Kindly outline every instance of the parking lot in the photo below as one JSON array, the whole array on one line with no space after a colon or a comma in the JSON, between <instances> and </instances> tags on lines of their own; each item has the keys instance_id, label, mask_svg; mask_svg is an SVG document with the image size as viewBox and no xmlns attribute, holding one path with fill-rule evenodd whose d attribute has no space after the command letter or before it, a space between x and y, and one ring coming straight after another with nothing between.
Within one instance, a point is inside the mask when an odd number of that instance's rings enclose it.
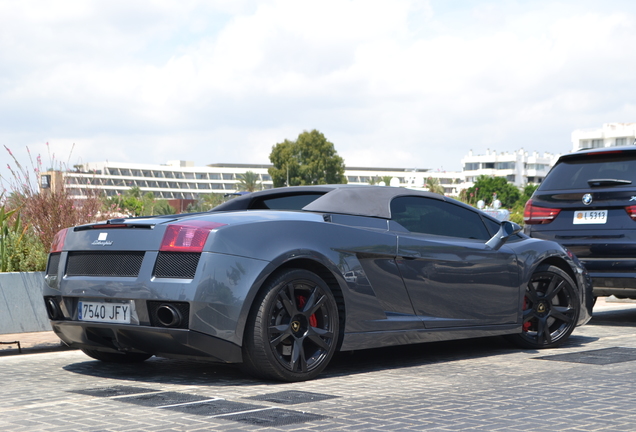
<instances>
[{"instance_id":1,"label":"parking lot","mask_svg":"<svg viewBox=\"0 0 636 432\"><path fill-rule=\"evenodd\" d=\"M43 353L0 356L0 376L3 382L0 397L0 431L91 431L318 430L436 430L443 431L474 430L593 431L597 430L632 431L636 422L636 362L636 303L600 300L595 309L595 316L590 324L577 329L565 347L543 351L521 350L510 345L501 337L342 353L317 380L301 383L286 384L257 381L245 376L236 367L154 358L140 365L113 365L94 361L75 350L58 350Z\"/></svg>"}]
</instances>

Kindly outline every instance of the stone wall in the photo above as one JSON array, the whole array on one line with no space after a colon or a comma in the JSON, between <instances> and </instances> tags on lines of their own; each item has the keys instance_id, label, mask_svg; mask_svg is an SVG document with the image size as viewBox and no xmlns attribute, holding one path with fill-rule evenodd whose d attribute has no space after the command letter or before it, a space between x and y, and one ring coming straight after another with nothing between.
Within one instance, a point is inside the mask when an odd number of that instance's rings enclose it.
<instances>
[{"instance_id":1,"label":"stone wall","mask_svg":"<svg viewBox=\"0 0 636 432\"><path fill-rule=\"evenodd\" d=\"M35 272L19 273L0 273L0 334L23 333L27 332L50 331L51 329L42 296L43 272Z\"/></svg>"}]
</instances>

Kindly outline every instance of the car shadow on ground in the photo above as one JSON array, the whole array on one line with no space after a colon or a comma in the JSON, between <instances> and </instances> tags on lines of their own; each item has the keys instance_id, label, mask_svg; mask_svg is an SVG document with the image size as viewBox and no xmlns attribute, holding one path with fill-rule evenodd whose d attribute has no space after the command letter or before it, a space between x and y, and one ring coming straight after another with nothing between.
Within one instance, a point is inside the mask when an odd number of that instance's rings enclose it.
<instances>
[{"instance_id":1,"label":"car shadow on ground","mask_svg":"<svg viewBox=\"0 0 636 432\"><path fill-rule=\"evenodd\" d=\"M317 379L359 374L370 372L419 366L523 352L533 354L541 352L536 350L524 350L516 347L502 337L487 337L474 339L416 344L337 353L327 368ZM254 379L242 372L238 366L195 361L158 358L154 357L145 362L136 364L111 364L89 359L81 362L66 365L62 368L69 372L91 376L151 383L165 383L187 385L236 386L262 384L264 380ZM573 335L563 347L571 347L585 346L597 339ZM286 383L268 382L268 384L284 384Z\"/></svg>"},{"instance_id":2,"label":"car shadow on ground","mask_svg":"<svg viewBox=\"0 0 636 432\"><path fill-rule=\"evenodd\" d=\"M636 326L636 309L623 309L621 310L612 310L594 311L592 319L589 324L591 325L610 326Z\"/></svg>"}]
</instances>

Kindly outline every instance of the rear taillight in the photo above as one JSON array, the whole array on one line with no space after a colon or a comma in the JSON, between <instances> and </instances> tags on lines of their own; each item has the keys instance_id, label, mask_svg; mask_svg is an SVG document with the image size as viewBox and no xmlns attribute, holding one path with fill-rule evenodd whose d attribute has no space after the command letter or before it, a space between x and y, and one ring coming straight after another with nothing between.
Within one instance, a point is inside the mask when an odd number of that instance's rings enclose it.
<instances>
[{"instance_id":1,"label":"rear taillight","mask_svg":"<svg viewBox=\"0 0 636 432\"><path fill-rule=\"evenodd\" d=\"M161 242L160 251L181 252L200 252L202 251L210 231L226 224L204 221L187 221L177 224L172 224L168 226Z\"/></svg>"},{"instance_id":2,"label":"rear taillight","mask_svg":"<svg viewBox=\"0 0 636 432\"><path fill-rule=\"evenodd\" d=\"M54 237L51 245L50 252L51 253L61 252L64 246L65 239L68 231L68 229L63 229L58 232Z\"/></svg>"},{"instance_id":3,"label":"rear taillight","mask_svg":"<svg viewBox=\"0 0 636 432\"><path fill-rule=\"evenodd\" d=\"M632 220L636 221L636 205L631 205L633 206L629 206L625 207L625 209L628 214L632 219Z\"/></svg>"},{"instance_id":4,"label":"rear taillight","mask_svg":"<svg viewBox=\"0 0 636 432\"><path fill-rule=\"evenodd\" d=\"M560 209L541 207L534 206L531 199L526 202L524 213L524 224L546 224L550 223L557 217L561 210Z\"/></svg>"}]
</instances>

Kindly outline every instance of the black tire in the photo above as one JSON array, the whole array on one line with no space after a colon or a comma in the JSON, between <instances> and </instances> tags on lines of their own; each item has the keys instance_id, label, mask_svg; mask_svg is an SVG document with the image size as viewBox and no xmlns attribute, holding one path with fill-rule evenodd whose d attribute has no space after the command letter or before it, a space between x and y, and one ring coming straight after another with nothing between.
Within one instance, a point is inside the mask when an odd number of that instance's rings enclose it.
<instances>
[{"instance_id":1,"label":"black tire","mask_svg":"<svg viewBox=\"0 0 636 432\"><path fill-rule=\"evenodd\" d=\"M335 352L338 340L339 328L338 307L330 288L320 277L308 271L299 269L287 269L276 274L261 290L255 300L246 325L243 347L243 370L256 377L289 382L305 381L316 377L327 365Z\"/></svg>"},{"instance_id":2,"label":"black tire","mask_svg":"<svg viewBox=\"0 0 636 432\"><path fill-rule=\"evenodd\" d=\"M152 356L151 354L137 353L118 353L94 350L90 349L81 349L86 355L94 359L109 363L118 363L122 364L127 363L138 363L142 362L146 360Z\"/></svg>"},{"instance_id":3,"label":"black tire","mask_svg":"<svg viewBox=\"0 0 636 432\"><path fill-rule=\"evenodd\" d=\"M566 341L576 326L580 311L580 303L575 284L569 275L556 266L542 265L537 268L526 287L523 308L522 333L508 336L512 342L524 348L536 349L557 347Z\"/></svg>"}]
</instances>

